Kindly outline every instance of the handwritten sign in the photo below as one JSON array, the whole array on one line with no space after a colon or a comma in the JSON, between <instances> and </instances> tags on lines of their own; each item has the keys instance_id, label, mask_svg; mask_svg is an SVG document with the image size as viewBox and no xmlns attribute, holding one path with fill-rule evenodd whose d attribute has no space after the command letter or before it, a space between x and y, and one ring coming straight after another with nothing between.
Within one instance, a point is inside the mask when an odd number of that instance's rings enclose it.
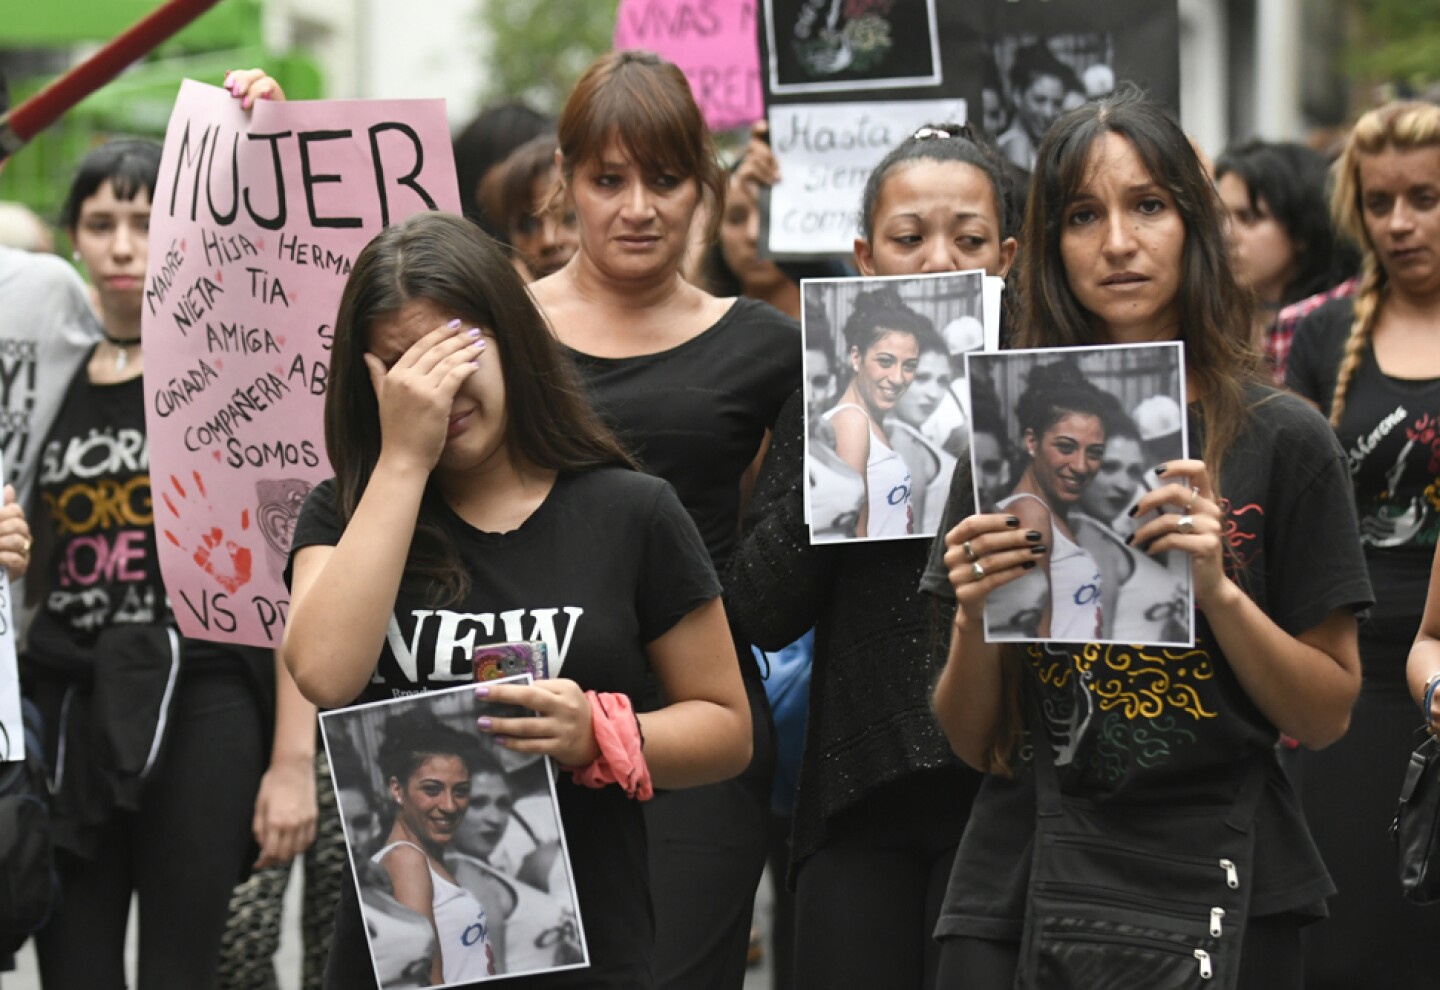
<instances>
[{"instance_id":1,"label":"handwritten sign","mask_svg":"<svg viewBox=\"0 0 1440 990\"><path fill-rule=\"evenodd\" d=\"M756 0L622 0L618 9L614 45L617 50L636 48L653 51L675 63L685 74L710 129L719 131L747 125L764 116L756 27Z\"/></svg>"},{"instance_id":2,"label":"handwritten sign","mask_svg":"<svg viewBox=\"0 0 1440 990\"><path fill-rule=\"evenodd\" d=\"M183 83L169 124L151 219L149 268L142 316L147 412L156 531L165 585L182 632L199 638L264 646L277 645L289 605L282 573L300 506L312 486L332 473L324 449L322 419L333 319L353 258L380 229L424 209L459 210L457 183L443 101L336 101L257 104L249 114L224 90L188 80Z\"/></svg>"},{"instance_id":3,"label":"handwritten sign","mask_svg":"<svg viewBox=\"0 0 1440 990\"><path fill-rule=\"evenodd\" d=\"M773 107L770 113L771 144L782 166L785 179L772 188L769 204L770 249L774 254L823 255L849 254L858 231L859 207L868 175L889 150L920 127L932 121L965 121L964 100L934 100L891 103L849 103L795 104Z\"/></svg>"},{"instance_id":4,"label":"handwritten sign","mask_svg":"<svg viewBox=\"0 0 1440 990\"><path fill-rule=\"evenodd\" d=\"M25 740L12 609L11 587L8 574L0 567L0 762L25 760ZM0 486L3 486L6 475L3 457L0 457Z\"/></svg>"}]
</instances>

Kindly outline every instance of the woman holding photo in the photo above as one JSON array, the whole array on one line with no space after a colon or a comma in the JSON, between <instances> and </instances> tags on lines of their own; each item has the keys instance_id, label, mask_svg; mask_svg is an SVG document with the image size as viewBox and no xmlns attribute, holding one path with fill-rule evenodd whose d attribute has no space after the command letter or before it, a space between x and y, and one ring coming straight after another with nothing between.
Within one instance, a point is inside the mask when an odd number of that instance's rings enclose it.
<instances>
[{"instance_id":1,"label":"woman holding photo","mask_svg":"<svg viewBox=\"0 0 1440 990\"><path fill-rule=\"evenodd\" d=\"M1434 345L1440 321L1440 108L1424 102L1395 102L1371 111L1358 120L1336 167L1331 209L1337 228L1363 250L1362 276L1355 297L1327 303L1301 322L1293 342L1287 376L1289 386L1321 407L1346 451L1370 580L1378 594L1359 641L1366 677L1348 738L1324 753L1306 753L1302 762L1306 812L1341 893L1305 945L1315 987L1416 984L1433 979L1434 963L1423 947L1440 938L1440 913L1405 901L1395 878L1395 849L1387 833L1414 739L1413 681L1407 692L1405 662L1420 623L1440 524L1440 461L1437 457L1436 426L1440 421L1440 354Z\"/></svg>"},{"instance_id":2,"label":"woman holding photo","mask_svg":"<svg viewBox=\"0 0 1440 990\"><path fill-rule=\"evenodd\" d=\"M942 347L930 321L905 305L892 285L859 293L843 329L851 378L836 404L822 416L834 431L836 452L847 465L865 480L866 494L856 528L856 538L905 536L912 532L911 473L905 459L892 447L884 421L912 382L922 349L921 339L933 339L932 347Z\"/></svg>"},{"instance_id":3,"label":"woman holding photo","mask_svg":"<svg viewBox=\"0 0 1440 990\"><path fill-rule=\"evenodd\" d=\"M796 890L796 974L801 986L934 987L939 948L931 936L956 848L979 776L955 760L929 709L929 692L940 666L931 607L913 592L927 557L925 542L899 540L812 547L804 513L805 401L797 390L783 409L729 577L736 622L764 649L780 649L814 626L815 642L808 722L794 813L791 878ZM855 262L866 275L908 275L977 269L1004 277L1017 248L1008 226L1006 166L994 150L961 125L935 124L923 128L890 151L869 177L862 199Z\"/></svg>"},{"instance_id":4,"label":"woman holding photo","mask_svg":"<svg viewBox=\"0 0 1440 990\"><path fill-rule=\"evenodd\" d=\"M944 563L957 604L948 659L934 691L934 709L956 753L986 776L959 851L938 930L945 985L998 989L1066 979L1074 952L1107 967L1122 955L1146 971L1129 982L1119 968L1113 986L1154 986L1161 969L1243 988L1301 988L1300 930L1334 891L1294 794L1272 751L1281 731L1317 749L1343 736L1360 681L1355 612L1371 601L1352 512L1344 457L1322 419L1304 404L1260 384L1251 354L1249 304L1229 268L1219 201L1186 136L1161 107L1132 90L1080 107L1058 120L1039 149L1028 212L1020 340L1027 348L1183 341L1192 437L1203 458L1156 466L1161 485L1138 500L1138 512L1156 514L1135 532L1133 543L1154 554L1176 549L1191 556L1197 617L1196 647L1177 664L1165 650L1088 644L1003 647L983 637L984 608L992 593L1026 574L1035 542L1013 512L970 514L944 536ZM1068 850L1119 847L1145 863L1128 870L1167 910L1122 908L1108 894L1074 892L1069 911L1056 909L1052 854L1031 859L1037 830L1051 836L1089 820L1092 839ZM1205 901L1231 904L1231 914L1187 905L1169 885L1180 865L1194 861ZM1072 941L1049 942L1047 922L1074 926ZM1187 935L1156 936L1168 912ZM1132 832L1164 821L1140 842ZM1060 797L1084 799L1085 814Z\"/></svg>"},{"instance_id":5,"label":"woman holding photo","mask_svg":"<svg viewBox=\"0 0 1440 990\"><path fill-rule=\"evenodd\" d=\"M735 776L750 760L750 716L713 570L696 528L667 483L641 474L587 405L573 371L504 253L474 226L456 217L426 212L384 231L356 258L337 315L325 415L326 441L337 477L314 488L301 513L292 546L292 604L283 653L304 693L328 708L447 686L469 679L473 645L505 635L483 616L516 616L526 637L547 639L554 678L531 685L481 685L476 694L534 710L534 717L480 719L479 730L517 752L549 755L588 787L562 781L557 790L590 954L589 969L523 978L515 986L652 987L653 917L641 800L655 787L685 788ZM374 985L358 905L349 887L340 904L326 985L337 990ZM657 689L663 698L653 710L634 715L628 699Z\"/></svg>"},{"instance_id":6,"label":"woman holding photo","mask_svg":"<svg viewBox=\"0 0 1440 990\"><path fill-rule=\"evenodd\" d=\"M424 712L411 712L387 720L377 760L395 807L395 820L384 844L371 858L387 872L396 900L428 921L434 931L437 949L430 966L430 983L437 986L479 981L496 974L489 919L479 899L458 883L443 859L469 808L471 770L479 744L477 738L441 724Z\"/></svg>"}]
</instances>

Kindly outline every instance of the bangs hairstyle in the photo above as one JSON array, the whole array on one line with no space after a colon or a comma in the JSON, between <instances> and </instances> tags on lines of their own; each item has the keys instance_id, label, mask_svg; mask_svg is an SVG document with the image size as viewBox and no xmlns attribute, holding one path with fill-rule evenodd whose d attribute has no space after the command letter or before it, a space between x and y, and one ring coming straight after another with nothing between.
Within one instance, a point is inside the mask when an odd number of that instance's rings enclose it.
<instances>
[{"instance_id":1,"label":"bangs hairstyle","mask_svg":"<svg viewBox=\"0 0 1440 990\"><path fill-rule=\"evenodd\" d=\"M1011 199L1009 178L1003 159L988 140L977 136L969 126L950 123L926 125L892 149L870 173L863 192L860 216L860 232L866 243L873 240L875 213L884 184L897 169L916 161L955 162L972 166L984 174L991 185L999 242L1013 235L1015 227L1014 218L1007 208Z\"/></svg>"},{"instance_id":2,"label":"bangs hairstyle","mask_svg":"<svg viewBox=\"0 0 1440 990\"><path fill-rule=\"evenodd\" d=\"M1326 193L1328 166L1323 155L1301 144L1252 140L1226 150L1215 162L1216 181L1231 173L1246 184L1250 209L1272 216L1283 228L1295 251L1295 273L1282 291L1281 305L1287 305L1326 289L1350 274L1355 259L1345 251L1337 252L1334 231L1330 223Z\"/></svg>"},{"instance_id":3,"label":"bangs hairstyle","mask_svg":"<svg viewBox=\"0 0 1440 990\"><path fill-rule=\"evenodd\" d=\"M503 250L473 224L453 215L427 211L379 233L357 257L341 298L335 326L324 418L326 447L336 476L337 509L343 526L349 523L379 459L381 436L378 401L364 357L376 322L396 316L406 303L421 300L494 334L506 390L507 440L514 452L538 467L574 473L610 464L633 468L635 464L588 404L572 368ZM439 523L444 504L432 474L426 489L402 584L409 590L422 593L438 604L460 601L470 584L452 542Z\"/></svg>"},{"instance_id":4,"label":"bangs hairstyle","mask_svg":"<svg viewBox=\"0 0 1440 990\"><path fill-rule=\"evenodd\" d=\"M1105 342L1071 289L1060 246L1070 206L1081 194L1091 174L1090 154L1103 135L1114 134L1126 139L1155 183L1166 190L1182 220L1185 234L1177 302L1180 319L1177 336L1184 346L1187 376L1196 387L1206 423L1204 457L1218 493L1221 461L1246 420L1246 384L1257 380L1258 357L1251 343L1251 297L1238 285L1229 262L1218 195L1185 134L1163 108L1131 85L1060 116L1040 145L1033 174L1020 269L1020 301L1024 317L1019 323L1017 347L1091 346Z\"/></svg>"},{"instance_id":5,"label":"bangs hairstyle","mask_svg":"<svg viewBox=\"0 0 1440 990\"><path fill-rule=\"evenodd\" d=\"M563 183L573 185L576 168L600 159L611 142L618 143L629 159L646 175L670 174L686 181L694 179L711 208L707 230L707 243L715 241L725 197L725 174L718 161L713 140L684 74L677 66L648 51L629 50L608 53L595 60L578 80L561 113L558 128Z\"/></svg>"},{"instance_id":6,"label":"bangs hairstyle","mask_svg":"<svg viewBox=\"0 0 1440 990\"><path fill-rule=\"evenodd\" d=\"M61 212L61 225L68 231L75 231L84 202L94 195L105 182L109 181L117 199L127 202L132 201L142 190L153 203L162 149L157 142L141 139L119 139L100 145L85 155L77 169Z\"/></svg>"}]
</instances>

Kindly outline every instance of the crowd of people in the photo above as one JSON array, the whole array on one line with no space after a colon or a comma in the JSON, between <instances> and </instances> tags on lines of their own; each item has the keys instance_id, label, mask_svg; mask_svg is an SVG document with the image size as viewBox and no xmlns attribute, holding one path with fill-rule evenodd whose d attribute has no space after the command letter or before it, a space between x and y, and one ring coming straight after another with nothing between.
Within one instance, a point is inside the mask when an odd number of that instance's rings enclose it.
<instances>
[{"instance_id":1,"label":"crowd of people","mask_svg":"<svg viewBox=\"0 0 1440 990\"><path fill-rule=\"evenodd\" d=\"M161 148L148 140L111 140L78 162L60 223L89 286L55 256L0 246L0 343L31 355L30 391L6 411L31 442L7 449L0 564L25 587L22 688L44 719L61 901L34 941L45 990L123 988L129 905L137 899L139 989L268 987L289 861L306 854L306 989L473 984L512 972L515 987L740 988L751 949L753 897L767 861L785 888L772 941L776 988L1182 986L1290 988L1427 985L1440 915L1402 898L1386 833L1416 727L1440 718L1440 586L1432 579L1440 501L1440 107L1401 100L1365 113L1336 153L1250 140L1206 162L1168 111L1097 64L1082 77L1039 40L1010 53L1008 86L976 126L936 121L890 149L864 186L853 258L793 265L756 251L763 188L786 181L760 124L727 170L681 70L649 52L610 52L585 69L556 120L512 103L485 112L455 143L465 217L424 212L384 230L355 258L336 312L323 426L332 475L304 500L286 570L292 605L279 652L181 637L156 562L156 514L169 496L148 469L140 316ZM861 293L841 326L803 304L804 277L962 272L1007 279L1003 348L1099 347L1174 341L1183 349L1182 406L1160 395L1128 407L1065 359L1033 363L1009 413L983 372L962 402L952 342L889 283ZM560 602L582 615L547 680L475 687L475 696L530 712L459 725L409 713L385 721L373 767L349 744L317 748L316 714L451 687L426 649L426 616L545 609ZM779 657L808 667L806 705L771 705ZM558 824L528 806L541 755L558 767ZM285 94L261 68L226 76L243 107ZM125 548L126 566L82 572L95 539ZM1176 599L1174 559L1188 563L1190 594ZM805 506L818 471L834 504ZM1194 647L1162 650L1187 629L1192 595ZM556 897L573 882L579 919Z\"/></svg>"}]
</instances>

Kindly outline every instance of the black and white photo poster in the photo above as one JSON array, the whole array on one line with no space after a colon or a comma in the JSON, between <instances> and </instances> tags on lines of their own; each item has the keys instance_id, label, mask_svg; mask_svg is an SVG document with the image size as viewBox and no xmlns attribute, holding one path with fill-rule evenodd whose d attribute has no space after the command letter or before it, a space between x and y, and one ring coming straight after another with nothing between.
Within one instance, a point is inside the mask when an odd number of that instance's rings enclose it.
<instances>
[{"instance_id":1,"label":"black and white photo poster","mask_svg":"<svg viewBox=\"0 0 1440 990\"><path fill-rule=\"evenodd\" d=\"M765 6L769 58L767 68L770 93L795 94L936 85L943 81L935 0L771 0Z\"/></svg>"},{"instance_id":2,"label":"black and white photo poster","mask_svg":"<svg viewBox=\"0 0 1440 990\"><path fill-rule=\"evenodd\" d=\"M981 271L919 276L810 279L802 281L802 328L805 346L807 515L813 543L929 537L937 531L956 462L967 455L968 434L964 355L986 345L986 275Z\"/></svg>"},{"instance_id":3,"label":"black and white photo poster","mask_svg":"<svg viewBox=\"0 0 1440 990\"><path fill-rule=\"evenodd\" d=\"M11 586L8 575L0 567L0 762L20 761L25 759L25 735L23 723L12 605ZM4 486L6 475L3 457L0 457L0 486Z\"/></svg>"},{"instance_id":4,"label":"black and white photo poster","mask_svg":"<svg viewBox=\"0 0 1440 990\"><path fill-rule=\"evenodd\" d=\"M507 750L475 728L478 717L515 713L475 698L475 684L323 713L321 723L378 986L446 986L581 967L589 961L549 759ZM415 903L415 890L429 891L428 902ZM506 680L530 682L529 674Z\"/></svg>"},{"instance_id":5,"label":"black and white photo poster","mask_svg":"<svg viewBox=\"0 0 1440 990\"><path fill-rule=\"evenodd\" d=\"M1155 466L1187 455L1182 344L1170 343L969 354L966 363L971 412L971 455L978 512L1013 514L1027 532L1039 532L1044 553L1036 556L1037 567L988 595L985 612L987 641L1093 642L1186 647L1194 644L1193 598L1189 555L1176 551L1153 554L1130 538L1159 511L1131 515L1141 495L1159 486Z\"/></svg>"}]
</instances>

